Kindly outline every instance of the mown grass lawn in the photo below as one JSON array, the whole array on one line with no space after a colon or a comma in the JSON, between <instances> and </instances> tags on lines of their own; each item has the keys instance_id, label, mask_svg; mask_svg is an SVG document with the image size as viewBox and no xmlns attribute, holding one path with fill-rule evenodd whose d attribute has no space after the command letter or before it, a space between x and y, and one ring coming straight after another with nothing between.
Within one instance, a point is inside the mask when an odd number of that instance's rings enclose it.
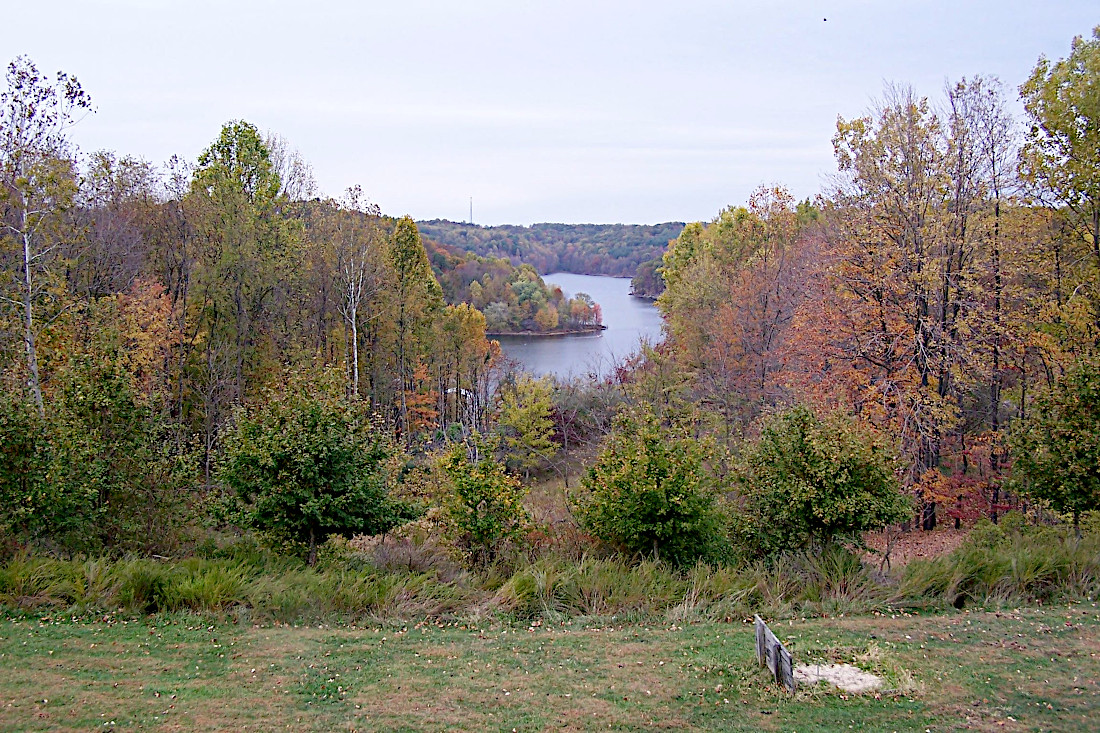
<instances>
[{"instance_id":1,"label":"mown grass lawn","mask_svg":"<svg viewBox=\"0 0 1100 733\"><path fill-rule=\"evenodd\" d=\"M426 622L399 627L254 627L214 621L194 615L78 620L30 616L0 620L0 729L37 731L109 729L184 730L634 730L933 731L969 729L1007 731L1093 731L1100 728L1100 611L1096 603L922 616L901 614L772 622L774 631L789 642L797 661L820 660L852 661L886 676L888 692L853 696L819 687L788 695L778 692L754 662L752 624L703 622L677 626L577 620L560 625Z\"/></svg>"}]
</instances>

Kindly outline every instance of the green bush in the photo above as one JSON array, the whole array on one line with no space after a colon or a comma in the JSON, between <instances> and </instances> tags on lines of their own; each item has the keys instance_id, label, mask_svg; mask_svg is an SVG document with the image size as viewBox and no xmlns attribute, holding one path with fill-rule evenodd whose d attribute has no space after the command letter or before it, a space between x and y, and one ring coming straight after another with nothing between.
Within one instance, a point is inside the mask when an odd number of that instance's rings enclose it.
<instances>
[{"instance_id":1,"label":"green bush","mask_svg":"<svg viewBox=\"0 0 1100 733\"><path fill-rule=\"evenodd\" d=\"M19 535L26 536L48 525L50 502L47 497L48 444L46 439L45 426L32 403L21 399L15 393L6 391L0 397L0 535L12 541ZM13 550L14 546L0 546L0 557Z\"/></svg>"},{"instance_id":2,"label":"green bush","mask_svg":"<svg viewBox=\"0 0 1100 733\"><path fill-rule=\"evenodd\" d=\"M465 554L470 565L476 567L485 567L499 556L508 541L518 536L528 522L528 514L521 503L526 491L516 478L507 474L502 466L494 460L484 444L476 438L470 445L456 444L441 458L440 465L449 485L445 505L451 538Z\"/></svg>"},{"instance_id":3,"label":"green bush","mask_svg":"<svg viewBox=\"0 0 1100 733\"><path fill-rule=\"evenodd\" d=\"M759 439L746 448L739 474L741 505L733 520L744 551L766 557L795 549L822 550L839 540L862 547L861 532L903 520L911 514L911 502L901 494L889 451L879 437L846 416L837 413L821 420L805 407L798 406L764 421Z\"/></svg>"},{"instance_id":4,"label":"green bush","mask_svg":"<svg viewBox=\"0 0 1100 733\"><path fill-rule=\"evenodd\" d=\"M392 478L388 464L396 449L382 428L363 416L357 405L346 399L333 378L293 378L283 391L268 393L262 403L239 411L224 435L224 453L217 478L235 493L242 521L249 527L268 534L273 540L302 547L310 565L315 562L317 548L330 535L378 534L416 516L413 509L390 497Z\"/></svg>"},{"instance_id":5,"label":"green bush","mask_svg":"<svg viewBox=\"0 0 1100 733\"><path fill-rule=\"evenodd\" d=\"M690 565L702 558L712 557L720 551L722 518L716 507L715 496L703 463L703 450L699 443L680 429L661 427L651 413L636 414L625 413L619 417L596 462L581 481L586 492L573 498L580 525L597 538L632 554L665 560L676 566Z\"/></svg>"}]
</instances>

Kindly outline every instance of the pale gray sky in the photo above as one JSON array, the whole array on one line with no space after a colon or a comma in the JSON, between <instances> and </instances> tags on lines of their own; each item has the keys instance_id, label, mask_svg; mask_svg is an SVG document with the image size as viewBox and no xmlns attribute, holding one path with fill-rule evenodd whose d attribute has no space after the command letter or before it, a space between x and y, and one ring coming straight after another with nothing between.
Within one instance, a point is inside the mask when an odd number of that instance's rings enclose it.
<instances>
[{"instance_id":1,"label":"pale gray sky","mask_svg":"<svg viewBox=\"0 0 1100 733\"><path fill-rule=\"evenodd\" d=\"M784 183L799 199L817 194L834 168L830 141L838 114L850 119L866 111L887 81L912 84L920 94L938 98L946 82L978 74L998 75L1013 93L1041 56L1064 58L1074 35L1089 35L1100 19L1097 0L865 0L752 2L693 0L555 0L373 1L43 0L14 3L4 10L4 62L24 53L43 71L74 73L93 97L97 112L74 129L73 139L85 153L103 148L161 163L174 153L193 160L230 119L243 119L285 137L312 164L321 192L334 196L355 183L388 214L466 220L472 196L475 221L483 224L553 222L647 223L710 219L725 205L743 202L758 184Z\"/></svg>"}]
</instances>

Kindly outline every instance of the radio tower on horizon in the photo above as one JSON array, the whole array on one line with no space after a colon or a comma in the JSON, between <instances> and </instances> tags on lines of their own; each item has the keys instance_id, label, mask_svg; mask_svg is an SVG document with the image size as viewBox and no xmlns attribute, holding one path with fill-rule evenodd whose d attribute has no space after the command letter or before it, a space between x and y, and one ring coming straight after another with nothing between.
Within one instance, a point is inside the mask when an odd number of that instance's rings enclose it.
<instances>
[{"instance_id":1,"label":"radio tower on horizon","mask_svg":"<svg viewBox=\"0 0 1100 733\"><path fill-rule=\"evenodd\" d=\"M473 222L473 212L472 195L469 200L469 222L472 226Z\"/></svg>"}]
</instances>

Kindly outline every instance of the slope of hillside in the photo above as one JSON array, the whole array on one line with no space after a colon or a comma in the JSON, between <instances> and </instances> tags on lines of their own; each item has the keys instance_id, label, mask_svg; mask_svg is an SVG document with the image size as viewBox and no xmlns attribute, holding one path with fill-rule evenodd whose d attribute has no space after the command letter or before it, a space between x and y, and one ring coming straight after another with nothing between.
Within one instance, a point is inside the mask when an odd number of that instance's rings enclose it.
<instances>
[{"instance_id":1,"label":"slope of hillside","mask_svg":"<svg viewBox=\"0 0 1100 733\"><path fill-rule=\"evenodd\" d=\"M680 221L653 225L539 223L529 226L505 225L489 227L444 220L418 222L419 230L425 238L486 257L507 258L515 264L529 263L542 273L558 271L625 277L634 277L639 264L660 256L671 240L677 237L684 226Z\"/></svg>"}]
</instances>

